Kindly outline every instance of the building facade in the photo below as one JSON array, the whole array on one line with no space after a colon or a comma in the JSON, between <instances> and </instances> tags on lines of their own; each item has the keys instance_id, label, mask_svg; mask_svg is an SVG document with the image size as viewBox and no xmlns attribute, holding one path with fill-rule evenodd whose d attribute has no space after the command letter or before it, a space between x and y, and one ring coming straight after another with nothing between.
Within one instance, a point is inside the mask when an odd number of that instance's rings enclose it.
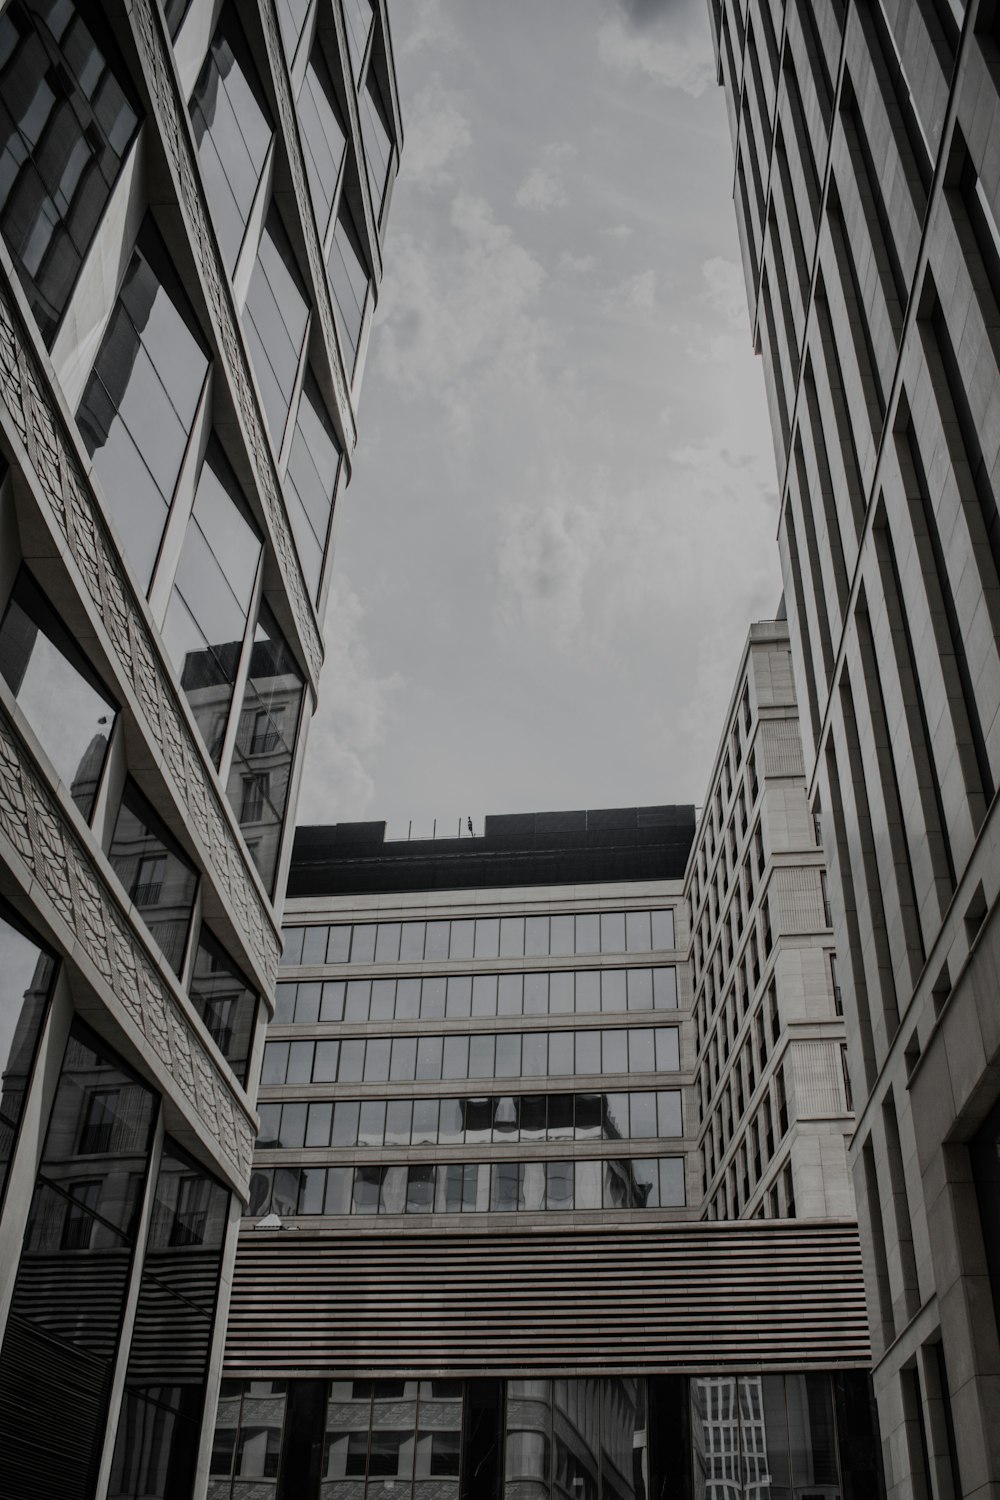
<instances>
[{"instance_id":1,"label":"building facade","mask_svg":"<svg viewBox=\"0 0 1000 1500\"><path fill-rule=\"evenodd\" d=\"M831 1497L878 1493L856 1225L831 1202L823 1222L704 1223L695 1082L697 1063L684 880L695 829L693 808L655 807L487 818L481 837L387 841L383 823L301 829L296 839L275 1016L266 1041L260 1095L261 1128L235 1277L209 1497L365 1500L389 1489L409 1497L623 1497L673 1494L719 1500L767 1494L767 1483Z\"/></svg>"},{"instance_id":2,"label":"building facade","mask_svg":"<svg viewBox=\"0 0 1000 1500\"><path fill-rule=\"evenodd\" d=\"M846 1150L853 1128L845 1032L824 860L817 828L809 809L786 622L779 620L753 624L744 649L686 875L695 1040L698 1137L701 1153L703 1214L710 1219L753 1217L851 1218L855 1209Z\"/></svg>"},{"instance_id":3,"label":"building facade","mask_svg":"<svg viewBox=\"0 0 1000 1500\"><path fill-rule=\"evenodd\" d=\"M254 1101L281 942L280 923L296 790L320 666L332 515L355 449L355 405L381 272L381 244L401 134L385 7L368 0L267 0L245 6L208 0L9 0L0 9L0 898L0 1486L7 1497L185 1497L205 1483L237 1223L248 1193L256 1121Z\"/></svg>"},{"instance_id":4,"label":"building facade","mask_svg":"<svg viewBox=\"0 0 1000 1500\"><path fill-rule=\"evenodd\" d=\"M711 0L710 15L736 155L734 193L755 343L763 358L780 484L779 539L811 808L823 830L857 1122L851 1154L863 1243L886 1474L894 1497L1000 1494L1000 1252L997 1183L1000 926L997 785L1000 768L1000 526L997 515L1000 391L996 330L1000 292L1000 15L992 0Z\"/></svg>"}]
</instances>

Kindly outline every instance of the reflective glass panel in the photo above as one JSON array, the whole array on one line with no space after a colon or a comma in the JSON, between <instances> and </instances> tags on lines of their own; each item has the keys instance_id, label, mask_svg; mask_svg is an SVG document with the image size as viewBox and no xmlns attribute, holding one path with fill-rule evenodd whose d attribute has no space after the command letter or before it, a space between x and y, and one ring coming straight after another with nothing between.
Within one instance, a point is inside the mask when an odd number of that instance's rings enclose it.
<instances>
[{"instance_id":1,"label":"reflective glass panel","mask_svg":"<svg viewBox=\"0 0 1000 1500\"><path fill-rule=\"evenodd\" d=\"M325 237L345 150L346 136L332 80L319 41L313 47L297 102L306 167L314 205L321 243Z\"/></svg>"},{"instance_id":2,"label":"reflective glass panel","mask_svg":"<svg viewBox=\"0 0 1000 1500\"><path fill-rule=\"evenodd\" d=\"M353 215L345 197L342 196L338 211L333 245L327 264L338 320L339 330L343 339L345 362L349 379L353 374L368 295L369 277Z\"/></svg>"},{"instance_id":3,"label":"reflective glass panel","mask_svg":"<svg viewBox=\"0 0 1000 1500\"><path fill-rule=\"evenodd\" d=\"M207 926L202 923L189 991L194 1007L206 1026L213 1040L241 1082L245 1079L256 1018L258 998L256 993ZM299 990L315 988L301 985Z\"/></svg>"},{"instance_id":4,"label":"reflective glass panel","mask_svg":"<svg viewBox=\"0 0 1000 1500\"><path fill-rule=\"evenodd\" d=\"M168 964L176 974L180 974L198 880L197 873L133 781L128 778L122 797L108 858L138 913L142 916Z\"/></svg>"},{"instance_id":5,"label":"reflective glass panel","mask_svg":"<svg viewBox=\"0 0 1000 1500\"><path fill-rule=\"evenodd\" d=\"M13 1152L28 1087L31 1079L37 1045L47 1009L55 965L12 911L0 902L0 974L2 978L0 997L0 1203L3 1197L8 1166Z\"/></svg>"},{"instance_id":6,"label":"reflective glass panel","mask_svg":"<svg viewBox=\"0 0 1000 1500\"><path fill-rule=\"evenodd\" d=\"M280 451L293 393L310 309L307 293L298 269L293 250L276 204L272 201L263 230L242 316L243 328L253 362L265 414L275 448Z\"/></svg>"}]
</instances>

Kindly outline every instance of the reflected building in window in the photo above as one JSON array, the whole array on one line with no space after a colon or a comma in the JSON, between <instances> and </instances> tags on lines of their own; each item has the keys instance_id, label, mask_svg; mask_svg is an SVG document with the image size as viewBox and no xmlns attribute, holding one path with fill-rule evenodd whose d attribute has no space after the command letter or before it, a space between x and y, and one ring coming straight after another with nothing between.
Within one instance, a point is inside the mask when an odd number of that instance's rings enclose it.
<instances>
[{"instance_id":1,"label":"reflected building in window","mask_svg":"<svg viewBox=\"0 0 1000 1500\"><path fill-rule=\"evenodd\" d=\"M382 249L402 133L385 6L355 17L349 43L340 0L246 6L209 0L11 0L0 8L0 1029L0 1488L9 1500L176 1500L205 1493L221 1363L221 1318L241 1210L249 1201L257 1086L279 959L281 917L306 723L317 702L335 508L351 474L359 390L382 273ZM352 225L348 280L332 254L340 222Z\"/></svg>"},{"instance_id":2,"label":"reflected building in window","mask_svg":"<svg viewBox=\"0 0 1000 1500\"><path fill-rule=\"evenodd\" d=\"M265 1043L250 1207L241 1229L209 1491L210 1499L373 1500L390 1490L409 1499L648 1500L667 1492L689 1500L769 1500L814 1492L829 1500L879 1493L856 1225L834 1202L810 1224L786 1218L737 1224L705 1220L697 1097L701 1045L695 1024L686 879L703 833L690 806L489 817L481 833L438 839L387 839L383 823L298 830L274 1015ZM707 1389L738 1387L748 1413L700 1424Z\"/></svg>"}]
</instances>

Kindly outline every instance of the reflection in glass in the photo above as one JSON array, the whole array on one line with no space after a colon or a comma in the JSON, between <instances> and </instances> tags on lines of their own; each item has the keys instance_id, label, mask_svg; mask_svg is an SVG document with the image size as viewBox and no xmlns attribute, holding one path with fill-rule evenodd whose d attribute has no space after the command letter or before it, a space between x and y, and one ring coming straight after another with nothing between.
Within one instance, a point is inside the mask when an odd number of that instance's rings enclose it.
<instances>
[{"instance_id":1,"label":"reflection in glass","mask_svg":"<svg viewBox=\"0 0 1000 1500\"><path fill-rule=\"evenodd\" d=\"M20 568L0 629L0 672L84 818L89 820L118 709L27 569Z\"/></svg>"},{"instance_id":2,"label":"reflection in glass","mask_svg":"<svg viewBox=\"0 0 1000 1500\"><path fill-rule=\"evenodd\" d=\"M329 535L342 451L324 401L311 370L307 369L299 404L287 467L285 489L290 520L304 577L314 601L318 594Z\"/></svg>"},{"instance_id":3,"label":"reflection in glass","mask_svg":"<svg viewBox=\"0 0 1000 1500\"><path fill-rule=\"evenodd\" d=\"M206 1377L215 1314L218 1278L230 1199L228 1192L167 1139L158 1172L153 1214L146 1248L109 1490L109 1500L169 1500L193 1487Z\"/></svg>"},{"instance_id":4,"label":"reflection in glass","mask_svg":"<svg viewBox=\"0 0 1000 1500\"><path fill-rule=\"evenodd\" d=\"M92 1472L104 1440L107 1407L148 1164L157 1100L79 1021L74 1023L64 1054L29 1215L0 1360L0 1444L6 1454L18 1454L18 1467L44 1475L51 1494L77 1494L80 1473ZM65 1423L67 1399L73 1403L74 1442L63 1446L52 1442ZM26 1387L39 1393L38 1370L44 1367L58 1374L30 1404L22 1398Z\"/></svg>"},{"instance_id":5,"label":"reflection in glass","mask_svg":"<svg viewBox=\"0 0 1000 1500\"><path fill-rule=\"evenodd\" d=\"M45 1018L56 965L10 909L0 902L0 972L3 990L0 1002L0 1204L3 1198L9 1162L12 1158L27 1091L30 1083L37 1045Z\"/></svg>"},{"instance_id":6,"label":"reflection in glass","mask_svg":"<svg viewBox=\"0 0 1000 1500\"><path fill-rule=\"evenodd\" d=\"M241 1082L245 1080L257 1008L257 994L204 923L201 928L190 986L190 997L195 1009L205 1024L213 1040Z\"/></svg>"},{"instance_id":7,"label":"reflection in glass","mask_svg":"<svg viewBox=\"0 0 1000 1500\"><path fill-rule=\"evenodd\" d=\"M347 40L353 68L355 82L359 81L366 54L368 37L371 30L374 12L372 0L346 0L344 12L347 23Z\"/></svg>"},{"instance_id":8,"label":"reflection in glass","mask_svg":"<svg viewBox=\"0 0 1000 1500\"><path fill-rule=\"evenodd\" d=\"M791 1500L791 1496L822 1495L823 1500L841 1500L840 1466L831 1380L827 1374L698 1377L690 1383L696 1497L709 1500L722 1493L740 1500Z\"/></svg>"},{"instance_id":9,"label":"reflection in glass","mask_svg":"<svg viewBox=\"0 0 1000 1500\"><path fill-rule=\"evenodd\" d=\"M191 518L187 526L163 629L165 644L210 755L218 767L262 551L261 539L237 482L217 440L213 436L201 470Z\"/></svg>"},{"instance_id":10,"label":"reflection in glass","mask_svg":"<svg viewBox=\"0 0 1000 1500\"><path fill-rule=\"evenodd\" d=\"M227 793L241 826L248 849L268 891L273 888L286 809L293 754L304 690L304 678L268 606L262 604L256 628Z\"/></svg>"},{"instance_id":11,"label":"reflection in glass","mask_svg":"<svg viewBox=\"0 0 1000 1500\"><path fill-rule=\"evenodd\" d=\"M253 363L264 411L276 451L280 451L294 388L310 309L307 293L296 263L293 250L276 204L272 201L263 230L243 312L243 326Z\"/></svg>"},{"instance_id":12,"label":"reflection in glass","mask_svg":"<svg viewBox=\"0 0 1000 1500\"><path fill-rule=\"evenodd\" d=\"M138 111L123 67L98 7L87 0L71 5L13 1L0 18L0 227L42 335L51 344L138 123Z\"/></svg>"},{"instance_id":13,"label":"reflection in glass","mask_svg":"<svg viewBox=\"0 0 1000 1500\"><path fill-rule=\"evenodd\" d=\"M361 242L352 213L346 198L342 195L338 212L333 244L327 265L344 346L345 363L349 379L353 373L368 296L370 278L365 263Z\"/></svg>"},{"instance_id":14,"label":"reflection in glass","mask_svg":"<svg viewBox=\"0 0 1000 1500\"><path fill-rule=\"evenodd\" d=\"M138 913L142 916L171 968L179 975L182 966L197 884L197 873L131 778L125 784L108 858Z\"/></svg>"},{"instance_id":15,"label":"reflection in glass","mask_svg":"<svg viewBox=\"0 0 1000 1500\"><path fill-rule=\"evenodd\" d=\"M221 1384L210 1470L210 1500L228 1500L252 1495L255 1500L272 1500L276 1493L286 1402L286 1388L283 1382L261 1381L238 1382L224 1380Z\"/></svg>"},{"instance_id":16,"label":"reflection in glass","mask_svg":"<svg viewBox=\"0 0 1000 1500\"><path fill-rule=\"evenodd\" d=\"M207 349L151 214L147 213L76 417L129 560L143 589L148 587L209 364Z\"/></svg>"},{"instance_id":17,"label":"reflection in glass","mask_svg":"<svg viewBox=\"0 0 1000 1500\"><path fill-rule=\"evenodd\" d=\"M374 70L369 68L365 88L359 100L359 110L365 159L371 193L374 216L377 224L380 218L393 148L391 114Z\"/></svg>"},{"instance_id":18,"label":"reflection in glass","mask_svg":"<svg viewBox=\"0 0 1000 1500\"><path fill-rule=\"evenodd\" d=\"M231 271L235 266L272 135L272 124L234 3L229 2L223 8L209 51L190 101L190 114L199 160L225 265Z\"/></svg>"},{"instance_id":19,"label":"reflection in glass","mask_svg":"<svg viewBox=\"0 0 1000 1500\"><path fill-rule=\"evenodd\" d=\"M313 46L297 102L306 167L321 243L325 242L327 228L345 151L346 135L332 80L325 61L321 44L317 41Z\"/></svg>"}]
</instances>

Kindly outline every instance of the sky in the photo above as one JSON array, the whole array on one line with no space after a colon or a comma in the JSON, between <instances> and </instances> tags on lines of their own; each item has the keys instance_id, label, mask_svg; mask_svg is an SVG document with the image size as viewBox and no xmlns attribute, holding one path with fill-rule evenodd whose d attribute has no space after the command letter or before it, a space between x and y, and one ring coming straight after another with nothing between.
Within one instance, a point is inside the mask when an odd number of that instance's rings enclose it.
<instances>
[{"instance_id":1,"label":"sky","mask_svg":"<svg viewBox=\"0 0 1000 1500\"><path fill-rule=\"evenodd\" d=\"M486 813L702 801L750 620L773 617L780 596L775 469L760 361L754 358L732 200L733 159L722 91L714 82L707 0L388 0L405 134L384 249L384 276L366 361L353 480L338 505L326 658L298 813L300 823L385 818L392 837L481 824Z\"/></svg>"}]
</instances>

